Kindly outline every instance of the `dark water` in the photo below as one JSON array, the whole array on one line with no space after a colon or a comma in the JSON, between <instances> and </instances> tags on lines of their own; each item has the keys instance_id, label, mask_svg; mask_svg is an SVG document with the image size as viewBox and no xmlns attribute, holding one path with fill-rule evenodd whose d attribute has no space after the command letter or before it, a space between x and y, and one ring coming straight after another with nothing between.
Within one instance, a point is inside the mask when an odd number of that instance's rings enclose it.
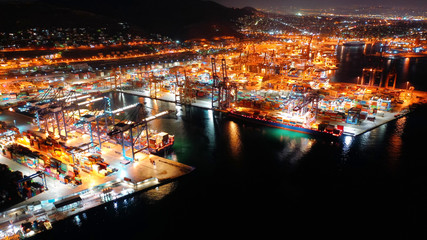
<instances>
[{"instance_id":1,"label":"dark water","mask_svg":"<svg viewBox=\"0 0 427 240\"><path fill-rule=\"evenodd\" d=\"M152 127L174 133L176 137L174 152L166 157L197 167L195 172L175 182L91 210L55 224L52 231L36 236L37 239L149 239L182 238L205 239L261 236L264 240L278 235L284 239L300 239L332 237L370 239L425 239L427 235L427 163L425 156L425 145L427 114L427 106L422 106L414 113L355 138L347 137L334 142L311 138L306 135L278 129L255 126L216 117L211 111L188 107L178 108L178 115L152 122ZM148 106L158 111L175 108L174 104L158 101L146 100ZM128 95L123 98L128 104L137 101L137 97Z\"/></svg>"},{"instance_id":2,"label":"dark water","mask_svg":"<svg viewBox=\"0 0 427 240\"><path fill-rule=\"evenodd\" d=\"M337 71L334 81L339 82L345 82L356 83L358 77L362 76L362 68L374 68L379 67L383 69L383 82L389 73L396 73L397 77L396 86L398 88L406 88L407 82L417 90L427 91L427 57L392 57L382 57L366 56L364 53L372 54L380 50L375 48L360 46L342 46L338 48L337 57L340 62L340 67ZM379 81L375 83L378 85Z\"/></svg>"}]
</instances>

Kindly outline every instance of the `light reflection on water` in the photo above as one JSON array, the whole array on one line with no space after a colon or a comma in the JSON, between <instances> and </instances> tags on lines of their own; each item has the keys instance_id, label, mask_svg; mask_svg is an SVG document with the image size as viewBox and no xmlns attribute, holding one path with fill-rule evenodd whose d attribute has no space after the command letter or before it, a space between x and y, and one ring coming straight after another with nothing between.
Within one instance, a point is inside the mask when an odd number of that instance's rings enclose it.
<instances>
[{"instance_id":1,"label":"light reflection on water","mask_svg":"<svg viewBox=\"0 0 427 240\"><path fill-rule=\"evenodd\" d=\"M362 143L365 143L363 144L362 145L362 149L361 149L362 151L366 150L366 146L367 148L370 144L371 136L371 132L373 131L369 131L364 133L360 136L360 138Z\"/></svg>"},{"instance_id":2,"label":"light reflection on water","mask_svg":"<svg viewBox=\"0 0 427 240\"><path fill-rule=\"evenodd\" d=\"M293 165L297 163L305 154L309 152L313 145L316 144L316 139L309 135L297 132L289 131L281 129L267 128L265 132L270 133L265 137L271 137L275 139L279 139L282 146L277 153L279 161L283 162L284 161L288 162Z\"/></svg>"},{"instance_id":3,"label":"light reflection on water","mask_svg":"<svg viewBox=\"0 0 427 240\"><path fill-rule=\"evenodd\" d=\"M409 72L410 62L410 58L406 57L403 64L403 68L402 70L403 74L402 78L407 80L408 78Z\"/></svg>"},{"instance_id":4,"label":"light reflection on water","mask_svg":"<svg viewBox=\"0 0 427 240\"><path fill-rule=\"evenodd\" d=\"M157 187L148 191L141 193L141 196L147 203L152 204L162 199L166 196L172 192L177 188L178 184L177 182L172 182Z\"/></svg>"},{"instance_id":5,"label":"light reflection on water","mask_svg":"<svg viewBox=\"0 0 427 240\"><path fill-rule=\"evenodd\" d=\"M234 122L230 121L231 122L226 123L225 127L228 134L229 140L229 146L233 157L236 158L237 158L241 151L241 141L240 130L238 124Z\"/></svg>"},{"instance_id":6,"label":"light reflection on water","mask_svg":"<svg viewBox=\"0 0 427 240\"><path fill-rule=\"evenodd\" d=\"M80 215L75 215L73 219L73 223L78 227L81 227L82 226L82 222L79 216Z\"/></svg>"},{"instance_id":7,"label":"light reflection on water","mask_svg":"<svg viewBox=\"0 0 427 240\"><path fill-rule=\"evenodd\" d=\"M352 144L354 140L354 137L352 136L344 136L343 154L343 156L347 156L348 155L351 148Z\"/></svg>"},{"instance_id":8,"label":"light reflection on water","mask_svg":"<svg viewBox=\"0 0 427 240\"><path fill-rule=\"evenodd\" d=\"M400 159L402 150L402 135L404 131L406 124L406 117L401 117L403 118L400 118L396 121L395 128L390 138L389 137L388 152L388 165L392 171L395 171L399 164Z\"/></svg>"},{"instance_id":9,"label":"light reflection on water","mask_svg":"<svg viewBox=\"0 0 427 240\"><path fill-rule=\"evenodd\" d=\"M311 148L315 141L314 139L304 138L295 138L291 139L286 139L288 142L288 144L284 146L282 151L280 152L279 153L280 158L287 161L292 164L296 164Z\"/></svg>"}]
</instances>

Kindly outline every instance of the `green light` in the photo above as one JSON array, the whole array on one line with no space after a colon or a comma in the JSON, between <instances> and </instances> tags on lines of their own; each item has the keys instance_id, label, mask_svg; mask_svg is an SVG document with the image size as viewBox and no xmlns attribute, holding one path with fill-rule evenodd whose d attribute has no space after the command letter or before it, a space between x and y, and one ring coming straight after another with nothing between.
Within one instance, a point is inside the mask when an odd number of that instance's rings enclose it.
<instances>
[{"instance_id":1,"label":"green light","mask_svg":"<svg viewBox=\"0 0 427 240\"><path fill-rule=\"evenodd\" d=\"M311 135L299 132L275 128L266 128L267 133L277 138L284 137L293 139L300 138L311 138Z\"/></svg>"}]
</instances>

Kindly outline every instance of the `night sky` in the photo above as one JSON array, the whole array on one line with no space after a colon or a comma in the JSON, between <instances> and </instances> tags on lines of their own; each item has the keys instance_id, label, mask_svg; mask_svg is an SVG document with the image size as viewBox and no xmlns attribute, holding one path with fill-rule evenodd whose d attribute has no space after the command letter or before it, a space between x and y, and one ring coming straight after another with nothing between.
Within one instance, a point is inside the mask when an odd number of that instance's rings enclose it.
<instances>
[{"instance_id":1,"label":"night sky","mask_svg":"<svg viewBox=\"0 0 427 240\"><path fill-rule=\"evenodd\" d=\"M339 7L366 6L374 6L395 7L412 8L420 10L421 9L427 11L427 0L202 0L205 1L211 1L216 2L228 7L236 7L240 8L250 6L250 7L266 9L274 9L282 11L288 11L292 9L323 9ZM15 1L22 2L27 2L38 1L36 0L0 0L0 2L11 2ZM138 1L152 1L150 0L135 0ZM162 2L166 0L158 0ZM68 1L72 3L72 0Z\"/></svg>"},{"instance_id":2,"label":"night sky","mask_svg":"<svg viewBox=\"0 0 427 240\"><path fill-rule=\"evenodd\" d=\"M283 8L285 9L290 7L301 8L322 8L339 7L364 6L379 6L381 5L387 7L400 7L427 8L427 0L362 0L297 0L212 0L228 7L242 7L249 6L257 8Z\"/></svg>"}]
</instances>

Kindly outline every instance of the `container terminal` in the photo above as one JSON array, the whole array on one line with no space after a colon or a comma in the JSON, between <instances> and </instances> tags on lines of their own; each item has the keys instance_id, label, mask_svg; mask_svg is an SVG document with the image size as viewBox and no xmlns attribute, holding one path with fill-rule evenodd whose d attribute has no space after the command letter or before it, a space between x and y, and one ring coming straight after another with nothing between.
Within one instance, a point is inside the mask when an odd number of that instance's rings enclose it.
<instances>
[{"instance_id":1,"label":"container terminal","mask_svg":"<svg viewBox=\"0 0 427 240\"><path fill-rule=\"evenodd\" d=\"M228 112L230 117L243 118L252 122L297 131L327 136L358 135L383 123L391 120L409 110L408 105L424 101L423 93L415 90L410 81L405 84L397 83L397 72L393 69L385 71L383 61L374 61L362 70L360 76L355 77L351 83L340 83L332 81L339 66L337 58L339 50L347 46L360 46L365 56L381 57L389 60L397 58L410 59L414 54L390 51L400 40L391 40L383 41L368 39L358 39L341 41L341 39L315 36L285 35L278 35L273 39L242 42L226 39L221 43L221 47L204 42L194 45L192 51L176 51L147 59L140 59L139 55L128 55L123 59L99 58L87 59L74 64L73 68L79 69L78 73L60 74L52 72L52 76L26 77L4 86L4 92L16 92L7 96L11 98L21 98L20 105L32 97L48 89L47 80L58 87L62 86L77 92L117 91L181 104ZM407 42L404 49L423 49L415 42ZM382 46L380 55L372 50L374 46ZM208 50L218 52L215 54L196 54ZM426 56L422 51L416 54Z\"/></svg>"},{"instance_id":2,"label":"container terminal","mask_svg":"<svg viewBox=\"0 0 427 240\"><path fill-rule=\"evenodd\" d=\"M114 105L108 97L99 97L92 94L81 94L61 88L53 88L41 95L36 99L28 102L24 108L9 109L3 116L11 119L24 118L32 120L26 130L21 132L14 124L0 122L2 155L0 162L9 166L15 171L19 171L25 174L18 182L19 194L25 200L3 213L0 222L0 227L4 233L9 231L7 236L18 235L22 237L30 237L39 231L51 228L51 222L60 220L68 216L137 191L161 185L193 171L192 167L155 155L167 150L173 146L174 136L167 133L149 129L148 123L174 111L164 111L148 116L145 110L144 99L140 98L139 103L113 109ZM39 227L25 226L27 222L34 222Z\"/></svg>"},{"instance_id":3,"label":"container terminal","mask_svg":"<svg viewBox=\"0 0 427 240\"><path fill-rule=\"evenodd\" d=\"M336 59L337 49L343 45L362 45L367 43L353 42L342 43L333 39L314 39L310 37L289 37L285 40L259 42L255 44L238 44L237 50L211 56L195 55L178 59L165 56L150 64L138 62L124 65L118 60L97 60L91 68L86 62L75 66L86 70L65 78L57 73L30 79L17 79L2 86L4 115L9 115L11 120L17 116L31 116L31 126L22 132L13 125L2 122L2 162L19 171L26 172L26 176L19 184L22 194L27 200L4 212L0 227L4 231L19 232L25 236L35 235L34 228L22 226L15 229L13 222L39 221L42 229L49 229L51 221L56 221L89 208L142 189L153 187L191 172L194 168L154 155L173 147L174 138L172 134L149 129L148 123L173 111L159 112L151 116L146 115L144 98L150 98L214 110L237 121L301 132L321 138L338 138L342 136L356 136L409 113L412 105L425 102L426 93L417 91L410 85L396 87L396 72L385 74L379 66L364 69L354 83L337 83L331 81L339 64ZM108 98L98 93L112 91L141 96L140 102L118 107ZM27 183L36 178L41 182L37 187Z\"/></svg>"}]
</instances>

